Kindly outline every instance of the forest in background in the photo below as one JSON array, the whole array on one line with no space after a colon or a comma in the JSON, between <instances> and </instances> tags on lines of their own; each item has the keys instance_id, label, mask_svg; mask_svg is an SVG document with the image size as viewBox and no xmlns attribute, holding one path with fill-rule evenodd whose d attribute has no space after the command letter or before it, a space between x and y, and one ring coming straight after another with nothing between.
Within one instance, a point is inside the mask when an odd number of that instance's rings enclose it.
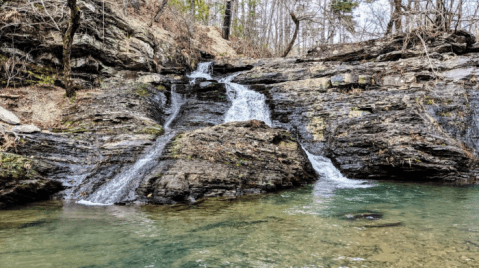
<instances>
[{"instance_id":1,"label":"forest in background","mask_svg":"<svg viewBox=\"0 0 479 268\"><path fill-rule=\"evenodd\" d=\"M265 49L271 52L272 56L282 56L290 43L294 38L294 46L289 56L305 54L311 47L325 44L357 42L381 37L397 33L410 32L417 28L423 31L451 31L457 29L464 29L474 34L479 35L479 1L473 0L322 0L169 0L168 6L176 8L186 15L194 14L195 23L223 28L226 7L229 1L231 8L231 31L232 38L240 38L248 41L257 49ZM146 5L159 5L161 0L145 0ZM297 36L295 39L296 25L293 15L298 23Z\"/></svg>"}]
</instances>

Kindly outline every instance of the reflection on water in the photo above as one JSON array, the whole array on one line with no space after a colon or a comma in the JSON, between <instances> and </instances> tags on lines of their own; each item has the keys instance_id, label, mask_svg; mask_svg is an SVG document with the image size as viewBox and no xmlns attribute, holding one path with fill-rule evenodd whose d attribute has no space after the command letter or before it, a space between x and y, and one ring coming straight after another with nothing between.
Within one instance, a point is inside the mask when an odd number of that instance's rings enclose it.
<instances>
[{"instance_id":1,"label":"reflection on water","mask_svg":"<svg viewBox=\"0 0 479 268\"><path fill-rule=\"evenodd\" d=\"M0 267L422 267L479 267L479 187L464 188L392 183L377 183L373 188L337 189L334 195L315 195L314 186L281 193L250 197L234 201L209 200L194 206L135 206L89 207L57 201L39 203L15 210L0 211Z\"/></svg>"}]
</instances>

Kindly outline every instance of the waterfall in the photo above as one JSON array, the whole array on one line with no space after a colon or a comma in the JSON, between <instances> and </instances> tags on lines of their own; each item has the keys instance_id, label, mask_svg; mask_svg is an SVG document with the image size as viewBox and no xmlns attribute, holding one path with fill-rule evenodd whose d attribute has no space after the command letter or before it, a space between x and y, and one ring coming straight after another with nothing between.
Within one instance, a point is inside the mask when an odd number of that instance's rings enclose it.
<instances>
[{"instance_id":1,"label":"waterfall","mask_svg":"<svg viewBox=\"0 0 479 268\"><path fill-rule=\"evenodd\" d=\"M314 191L315 195L319 195L325 197L329 197L334 195L335 190L340 189L369 188L374 186L363 180L355 180L349 179L343 176L339 170L332 164L331 160L325 157L321 156L314 155L310 153L302 147L307 155L315 171L319 175L320 179L314 186Z\"/></svg>"},{"instance_id":2,"label":"waterfall","mask_svg":"<svg viewBox=\"0 0 479 268\"><path fill-rule=\"evenodd\" d=\"M188 78L190 78L190 85L196 84L195 83L197 78L204 78L208 80L211 80L212 78L211 73L212 75L212 62L207 62L203 63L199 63L198 66L197 70L188 75Z\"/></svg>"},{"instance_id":3,"label":"waterfall","mask_svg":"<svg viewBox=\"0 0 479 268\"><path fill-rule=\"evenodd\" d=\"M139 158L134 165L117 175L112 179L98 188L95 192L85 199L77 201L77 203L87 205L112 205L119 202L129 201L134 200L135 194L130 189L136 189L141 179L149 173L159 161L165 146L174 136L177 132L170 129L170 126L178 115L185 100L182 95L176 92L176 84L171 87L171 97L170 114L164 126L166 133L157 139L151 150ZM246 86L230 82L240 73L237 73L222 79L218 82L224 83L226 87L228 97L233 104L227 112L224 120L225 122L244 121L255 119L263 121L270 126L272 125L269 109L266 103L266 97L262 94L249 89ZM371 187L371 185L367 185L365 181L351 180L346 178L334 167L329 159L321 156L312 155L303 148L314 168L321 178L315 185L315 194L323 196L333 196L336 189L351 188L362 188ZM197 78L203 78L211 80L212 68L211 62L198 64L198 69L189 75L190 80L190 84L194 84Z\"/></svg>"},{"instance_id":4,"label":"waterfall","mask_svg":"<svg viewBox=\"0 0 479 268\"><path fill-rule=\"evenodd\" d=\"M154 148L140 158L134 165L116 176L111 180L103 185L91 195L87 199L78 201L77 203L87 205L111 205L123 201L128 197L130 189L135 189L135 182L138 183L136 179L140 179L153 169L158 162L164 148L170 139L174 136L175 132L170 132L158 138L153 147Z\"/></svg>"},{"instance_id":5,"label":"waterfall","mask_svg":"<svg viewBox=\"0 0 479 268\"><path fill-rule=\"evenodd\" d=\"M272 123L268 106L266 104L266 98L264 95L249 89L246 86L230 82L240 73L236 73L219 81L226 84L228 97L232 101L232 105L226 114L225 122L240 121L247 121L253 119L261 120L272 127ZM344 177L336 167L332 164L331 160L325 157L313 155L303 148L307 155L309 160L320 179L315 185L315 195L330 196L334 195L334 191L338 189L357 188L366 188L374 186L362 180L352 180Z\"/></svg>"},{"instance_id":6,"label":"waterfall","mask_svg":"<svg viewBox=\"0 0 479 268\"><path fill-rule=\"evenodd\" d=\"M178 115L185 101L181 94L177 93L176 89L176 85L172 85L171 92L171 96L170 115L164 124L165 134L157 139L151 150L139 158L135 164L106 183L99 187L95 192L85 199L76 202L84 205L108 206L122 201L135 199L131 193L131 189L136 189L140 180L150 172L158 162L166 145L174 136L176 132L171 130L170 126ZM212 79L211 72L212 62L198 64L198 69L189 75L190 80L190 84L194 84L198 78Z\"/></svg>"},{"instance_id":7,"label":"waterfall","mask_svg":"<svg viewBox=\"0 0 479 268\"><path fill-rule=\"evenodd\" d=\"M181 107L184 103L184 101L181 95L182 94L177 93L176 90L176 85L172 85L171 92L171 106L170 108L171 112L169 117L167 121L164 126L164 130L169 130L171 124L177 116L181 108Z\"/></svg>"},{"instance_id":8,"label":"waterfall","mask_svg":"<svg viewBox=\"0 0 479 268\"><path fill-rule=\"evenodd\" d=\"M220 80L221 83L225 83L227 90L227 96L232 102L232 106L228 111L225 118L225 122L244 121L255 119L263 121L268 125L272 126L269 109L266 103L266 97L262 94L249 89L246 86L230 82L239 74L235 74Z\"/></svg>"}]
</instances>

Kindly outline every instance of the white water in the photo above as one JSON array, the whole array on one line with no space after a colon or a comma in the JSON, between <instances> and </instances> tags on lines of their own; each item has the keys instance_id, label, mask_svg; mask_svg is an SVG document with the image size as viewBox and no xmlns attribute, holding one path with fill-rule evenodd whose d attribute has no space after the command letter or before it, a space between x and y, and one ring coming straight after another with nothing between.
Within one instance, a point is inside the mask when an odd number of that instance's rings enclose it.
<instances>
[{"instance_id":1,"label":"white water","mask_svg":"<svg viewBox=\"0 0 479 268\"><path fill-rule=\"evenodd\" d=\"M321 156L313 155L303 148L307 155L314 169L319 175L319 179L316 183L314 187L314 193L321 196L328 197L333 196L335 191L338 189L344 189L367 188L375 186L370 184L366 181L362 180L355 180L349 179L343 176L339 170L332 164L331 160L325 157Z\"/></svg>"},{"instance_id":2,"label":"white water","mask_svg":"<svg viewBox=\"0 0 479 268\"><path fill-rule=\"evenodd\" d=\"M174 136L175 132L170 132L158 138L158 139L155 143L152 150L143 156L131 167L116 176L111 180L104 184L86 199L77 201L77 203L85 205L112 205L115 203L123 201L128 195L130 189L135 188L133 184L138 181L134 179L141 179L145 174L151 170L161 156L163 150L168 141Z\"/></svg>"},{"instance_id":3,"label":"white water","mask_svg":"<svg viewBox=\"0 0 479 268\"><path fill-rule=\"evenodd\" d=\"M171 105L170 109L171 111L170 115L167 121L164 126L164 129L169 130L171 124L177 116L180 111L181 107L185 102L181 95L182 94L177 93L176 90L176 85L172 85L171 92Z\"/></svg>"},{"instance_id":4,"label":"white water","mask_svg":"<svg viewBox=\"0 0 479 268\"><path fill-rule=\"evenodd\" d=\"M190 78L190 84L194 84L195 83L197 78L204 78L208 80L211 80L212 78L211 74L212 72L212 63L210 62L207 62L203 63L199 63L198 65L198 69L187 76Z\"/></svg>"},{"instance_id":5,"label":"white water","mask_svg":"<svg viewBox=\"0 0 479 268\"><path fill-rule=\"evenodd\" d=\"M234 74L219 81L226 84L227 92L227 97L231 100L232 104L225 117L225 122L246 121L254 119L264 121L267 125L272 126L269 108L266 104L266 98L264 95L249 89L246 86L230 82L239 74Z\"/></svg>"},{"instance_id":6,"label":"white water","mask_svg":"<svg viewBox=\"0 0 479 268\"><path fill-rule=\"evenodd\" d=\"M266 103L266 99L264 95L249 89L245 86L231 82L239 73L225 78L219 81L226 84L228 96L232 102L232 106L228 111L224 122L245 121L255 119L263 121L270 126L272 125L269 109ZM335 190L340 189L367 188L373 186L365 181L359 180L352 180L344 177L336 167L332 164L331 160L325 157L313 155L303 148L307 155L313 167L319 176L319 180L315 185L314 189L315 194L327 197L334 195Z\"/></svg>"}]
</instances>

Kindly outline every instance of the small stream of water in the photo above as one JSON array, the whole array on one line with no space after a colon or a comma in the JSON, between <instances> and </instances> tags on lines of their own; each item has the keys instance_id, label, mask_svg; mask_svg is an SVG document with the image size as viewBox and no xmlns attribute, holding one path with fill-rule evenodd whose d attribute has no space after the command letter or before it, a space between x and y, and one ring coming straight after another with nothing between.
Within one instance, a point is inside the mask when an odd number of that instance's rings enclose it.
<instances>
[{"instance_id":1,"label":"small stream of water","mask_svg":"<svg viewBox=\"0 0 479 268\"><path fill-rule=\"evenodd\" d=\"M128 201L130 200L134 200L134 194L132 190L136 189L138 186L139 180L155 167L160 157L165 146L168 142L174 136L175 132L170 131L158 138L150 151L138 159L136 163L125 171L117 175L110 181L103 185L86 199L77 201L79 204L88 205L114 205L115 203Z\"/></svg>"}]
</instances>

